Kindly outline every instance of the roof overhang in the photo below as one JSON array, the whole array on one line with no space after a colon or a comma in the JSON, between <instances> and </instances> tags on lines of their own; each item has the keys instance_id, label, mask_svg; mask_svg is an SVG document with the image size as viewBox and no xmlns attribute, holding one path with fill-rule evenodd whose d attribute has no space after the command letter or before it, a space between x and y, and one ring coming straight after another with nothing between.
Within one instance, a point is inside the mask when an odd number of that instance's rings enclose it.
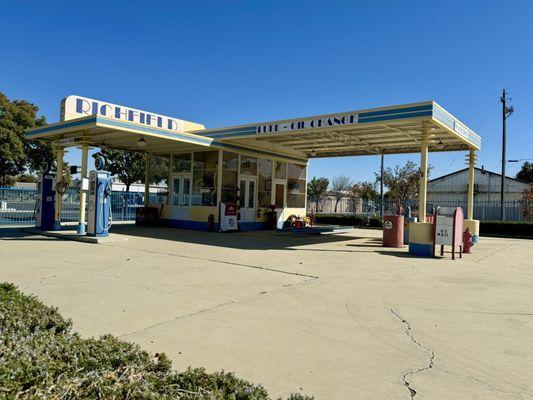
<instances>
[{"instance_id":1,"label":"roof overhang","mask_svg":"<svg viewBox=\"0 0 533 400\"><path fill-rule=\"evenodd\" d=\"M257 156L265 156L278 159L303 163L307 163L307 158L298 156L292 153L274 152L264 147L244 146L237 143L228 143L195 133L171 131L95 115L84 117L56 123L32 129L26 132L26 138L33 139L48 140L54 142L55 146L61 148L76 147L84 143L93 147L105 147L115 149L144 152L157 155L177 154L190 151L211 148L242 152ZM141 138L145 139L142 147L138 145Z\"/></svg>"},{"instance_id":2,"label":"roof overhang","mask_svg":"<svg viewBox=\"0 0 533 400\"><path fill-rule=\"evenodd\" d=\"M474 149L481 150L481 138L464 124L433 101L419 103L333 114L329 114L231 127L222 129L195 131L196 133L230 143L237 143L248 146L268 147L273 151L282 151L309 158L385 154L415 153L420 151L423 133L427 132L430 151L453 151Z\"/></svg>"},{"instance_id":3,"label":"roof overhang","mask_svg":"<svg viewBox=\"0 0 533 400\"><path fill-rule=\"evenodd\" d=\"M54 141L58 147L70 147L82 142L95 147L105 147L134 151L141 151L156 154L164 154L175 153L201 147L209 147L214 139L195 134L174 132L141 125L95 115L79 118L48 125L30 130L26 134L27 139L42 139ZM143 137L145 146L139 146L139 141Z\"/></svg>"},{"instance_id":4,"label":"roof overhang","mask_svg":"<svg viewBox=\"0 0 533 400\"><path fill-rule=\"evenodd\" d=\"M92 115L32 129L26 133L26 138L53 140L58 146L69 147L81 142L97 147L106 146L119 149L148 152L154 154L173 154L196 149L213 147L303 162L310 158L387 154L415 153L420 151L423 137L427 134L429 151L481 150L481 138L464 124L433 101L388 107L251 124L225 128L177 132L99 115ZM138 146L141 136L145 142L143 147Z\"/></svg>"}]
</instances>

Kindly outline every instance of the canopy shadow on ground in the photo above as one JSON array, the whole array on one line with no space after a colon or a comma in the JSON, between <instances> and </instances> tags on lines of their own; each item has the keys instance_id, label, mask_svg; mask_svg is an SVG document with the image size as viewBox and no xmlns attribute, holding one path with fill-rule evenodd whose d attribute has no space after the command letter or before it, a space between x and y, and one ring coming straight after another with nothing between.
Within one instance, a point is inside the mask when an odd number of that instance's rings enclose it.
<instances>
[{"instance_id":1,"label":"canopy shadow on ground","mask_svg":"<svg viewBox=\"0 0 533 400\"><path fill-rule=\"evenodd\" d=\"M43 241L47 240L49 241L54 240L58 240L56 238L41 236L34 233L24 231L24 227L9 227L7 228L0 228L0 240L21 240L32 241L36 240L39 241Z\"/></svg>"},{"instance_id":2,"label":"canopy shadow on ground","mask_svg":"<svg viewBox=\"0 0 533 400\"><path fill-rule=\"evenodd\" d=\"M141 227L133 225L116 225L110 229L111 234L116 234L180 242L185 243L214 246L234 249L247 250L295 250L295 247L305 246L317 244L346 242L361 239L368 239L370 238L338 235L323 235L311 234L313 235L301 234L279 233L272 231L261 231L229 232L225 233L200 231L167 227Z\"/></svg>"}]
</instances>

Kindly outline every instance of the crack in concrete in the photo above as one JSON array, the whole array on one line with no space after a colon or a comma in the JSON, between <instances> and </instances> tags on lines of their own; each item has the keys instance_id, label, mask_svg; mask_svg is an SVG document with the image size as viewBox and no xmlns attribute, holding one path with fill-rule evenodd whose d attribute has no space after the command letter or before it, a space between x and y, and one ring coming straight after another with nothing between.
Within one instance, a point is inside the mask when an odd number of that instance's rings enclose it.
<instances>
[{"instance_id":1,"label":"crack in concrete","mask_svg":"<svg viewBox=\"0 0 533 400\"><path fill-rule=\"evenodd\" d=\"M198 257L184 255L180 254L176 254L164 252L153 251L142 249L134 249L137 251L148 253L161 255L161 254L169 256L195 260L202 261L206 261L223 264L242 267L251 268L290 275L318 279L318 276L288 271L278 269L270 267L264 267L255 265L238 263L236 262L220 260ZM100 244L111 247L117 247L110 244Z\"/></svg>"},{"instance_id":2,"label":"crack in concrete","mask_svg":"<svg viewBox=\"0 0 533 400\"><path fill-rule=\"evenodd\" d=\"M528 392L522 391L508 391L500 389L494 386L483 380L479 379L475 377L470 377L474 380L485 385L491 389L498 392L508 394L512 394L525 395L529 397L533 397L533 394Z\"/></svg>"},{"instance_id":3,"label":"crack in concrete","mask_svg":"<svg viewBox=\"0 0 533 400\"><path fill-rule=\"evenodd\" d=\"M287 285L268 291L261 291L256 295L246 298L245 298L240 301L228 300L230 301L223 302L216 305L195 311L187 314L179 315L174 318L154 323L143 328L133 331L124 333L116 337L120 339L140 333L162 325L170 323L183 319L195 316L200 314L209 312L229 305L236 304L245 304L251 302L264 295L273 293L290 288L295 288L301 285L311 282L307 279L295 284Z\"/></svg>"},{"instance_id":4,"label":"crack in concrete","mask_svg":"<svg viewBox=\"0 0 533 400\"><path fill-rule=\"evenodd\" d=\"M516 245L514 244L509 244L509 245L502 247L494 251L489 254L482 257L474 261L476 263L480 263L486 259L491 257L495 255L496 254L509 249L514 246Z\"/></svg>"},{"instance_id":5,"label":"crack in concrete","mask_svg":"<svg viewBox=\"0 0 533 400\"><path fill-rule=\"evenodd\" d=\"M433 368L434 366L435 353L433 349L429 347L424 345L413 336L412 331L412 326L409 321L400 316L396 311L389 307L390 312L403 323L406 327L405 333L408 338L420 348L430 353L430 357L426 366L421 368L407 372L402 375L402 379L404 384L409 391L411 400L415 398L417 391L412 387L412 383L408 379L408 377L422 372Z\"/></svg>"}]
</instances>

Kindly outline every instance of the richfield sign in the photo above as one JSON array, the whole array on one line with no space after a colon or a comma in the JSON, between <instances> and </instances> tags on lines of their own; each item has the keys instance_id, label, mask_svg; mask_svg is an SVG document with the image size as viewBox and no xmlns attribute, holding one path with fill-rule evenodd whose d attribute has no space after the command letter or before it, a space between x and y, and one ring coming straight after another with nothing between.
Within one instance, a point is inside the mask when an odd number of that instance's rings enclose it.
<instances>
[{"instance_id":1,"label":"richfield sign","mask_svg":"<svg viewBox=\"0 0 533 400\"><path fill-rule=\"evenodd\" d=\"M65 98L61 103L61 121L65 121L78 118L94 115L156 128L178 132L184 132L184 121L179 119L153 113L102 101L74 95Z\"/></svg>"}]
</instances>

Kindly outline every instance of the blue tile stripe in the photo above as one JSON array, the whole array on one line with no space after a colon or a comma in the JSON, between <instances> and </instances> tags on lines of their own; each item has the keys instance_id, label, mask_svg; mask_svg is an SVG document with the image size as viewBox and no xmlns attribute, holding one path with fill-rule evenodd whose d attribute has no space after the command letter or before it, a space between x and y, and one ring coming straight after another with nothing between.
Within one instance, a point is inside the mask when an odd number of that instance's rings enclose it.
<instances>
[{"instance_id":1,"label":"blue tile stripe","mask_svg":"<svg viewBox=\"0 0 533 400\"><path fill-rule=\"evenodd\" d=\"M198 134L201 134L207 137L215 137L219 138L243 135L256 134L256 125L250 127L236 128L222 129L214 131L211 130L207 132L199 133L203 131L198 131Z\"/></svg>"},{"instance_id":2,"label":"blue tile stripe","mask_svg":"<svg viewBox=\"0 0 533 400\"><path fill-rule=\"evenodd\" d=\"M468 128L458 120L452 116L438 105L433 108L433 117L439 121L453 131L455 131L455 124L456 122L462 125L468 132L468 137L462 136L481 149L481 139L478 135Z\"/></svg>"},{"instance_id":3,"label":"blue tile stripe","mask_svg":"<svg viewBox=\"0 0 533 400\"><path fill-rule=\"evenodd\" d=\"M432 104L425 105L411 107L408 107L376 111L359 113L359 119L369 117L381 116L395 114L407 113L419 111L430 111L434 108Z\"/></svg>"},{"instance_id":4,"label":"blue tile stripe","mask_svg":"<svg viewBox=\"0 0 533 400\"><path fill-rule=\"evenodd\" d=\"M97 119L96 115L94 117L82 120L74 120L63 123L59 125L51 125L45 126L41 128L37 128L26 133L25 135L28 137L39 134L51 132L67 128L81 126L95 123Z\"/></svg>"},{"instance_id":5,"label":"blue tile stripe","mask_svg":"<svg viewBox=\"0 0 533 400\"><path fill-rule=\"evenodd\" d=\"M430 109L429 111L411 112L413 113L397 114L387 115L371 117L359 117L358 123L361 124L375 122L391 120L411 118L425 117L427 116L432 117L432 112Z\"/></svg>"}]
</instances>

